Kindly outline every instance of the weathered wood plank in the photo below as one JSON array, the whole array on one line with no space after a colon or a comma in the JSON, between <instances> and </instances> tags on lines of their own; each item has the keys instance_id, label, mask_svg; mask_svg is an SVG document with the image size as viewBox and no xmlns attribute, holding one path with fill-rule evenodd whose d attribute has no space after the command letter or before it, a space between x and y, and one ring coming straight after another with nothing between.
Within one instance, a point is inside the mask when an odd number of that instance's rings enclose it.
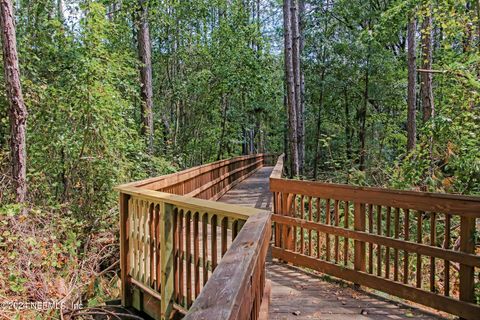
<instances>
[{"instance_id":1,"label":"weathered wood plank","mask_svg":"<svg viewBox=\"0 0 480 320\"><path fill-rule=\"evenodd\" d=\"M396 190L366 187L359 187L347 185L305 181L270 178L270 190L273 192L280 192L300 194L307 196L311 196L363 203L401 208L406 209L414 208L421 211L443 213L447 213L472 217L477 216L480 211L480 202L477 197L471 196L445 194Z\"/></svg>"},{"instance_id":2,"label":"weathered wood plank","mask_svg":"<svg viewBox=\"0 0 480 320\"><path fill-rule=\"evenodd\" d=\"M466 265L480 267L480 256L469 253L450 250L438 247L434 247L427 245L411 242L409 242L365 232L351 230L324 224L302 220L297 218L287 217L273 214L272 221L284 224L301 227L341 236L356 240L362 242L372 242L398 249L430 256L451 261L462 263Z\"/></svg>"},{"instance_id":3,"label":"weathered wood plank","mask_svg":"<svg viewBox=\"0 0 480 320\"><path fill-rule=\"evenodd\" d=\"M405 299L412 299L416 302L433 308L461 316L467 319L477 319L480 312L480 306L472 303L457 300L452 298L439 295L397 282L393 282L383 278L363 272L342 267L326 261L321 261L317 259L279 248L272 248L272 255L277 258L297 265L319 271L339 278L398 296Z\"/></svg>"}]
</instances>

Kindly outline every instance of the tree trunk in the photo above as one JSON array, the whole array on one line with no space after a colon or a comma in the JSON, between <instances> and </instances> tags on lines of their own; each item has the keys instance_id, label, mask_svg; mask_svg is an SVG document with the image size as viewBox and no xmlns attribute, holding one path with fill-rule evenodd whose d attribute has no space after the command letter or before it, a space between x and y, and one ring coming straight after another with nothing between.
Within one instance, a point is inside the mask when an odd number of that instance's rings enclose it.
<instances>
[{"instance_id":1,"label":"tree trunk","mask_svg":"<svg viewBox=\"0 0 480 320\"><path fill-rule=\"evenodd\" d=\"M147 140L147 147L149 154L153 154L153 136L154 132L153 123L153 101L152 78L151 44L150 39L150 35L148 19L148 5L142 0L140 0L140 9L138 25L138 45L139 59L142 64L140 67L141 95L142 103L141 118L142 122L141 133Z\"/></svg>"},{"instance_id":2,"label":"tree trunk","mask_svg":"<svg viewBox=\"0 0 480 320\"><path fill-rule=\"evenodd\" d=\"M480 0L476 0L476 9L477 27L477 36L478 42L477 46L479 47L477 49L480 53Z\"/></svg>"},{"instance_id":3,"label":"tree trunk","mask_svg":"<svg viewBox=\"0 0 480 320\"><path fill-rule=\"evenodd\" d=\"M299 0L290 0L291 14L292 45L292 56L294 79L295 100L296 104L295 110L297 117L297 132L298 154L298 158L299 174L303 174L304 160L304 126L302 97L301 60L301 43L299 9Z\"/></svg>"},{"instance_id":4,"label":"tree trunk","mask_svg":"<svg viewBox=\"0 0 480 320\"><path fill-rule=\"evenodd\" d=\"M429 12L426 14L422 23L422 69L427 70L431 70L432 68L433 53L432 46L433 45L432 40L433 40L432 33L432 23L431 8L426 8ZM432 73L428 72L421 72L421 91L422 95L423 117L423 121L426 122L431 119L434 115L434 103L432 83Z\"/></svg>"},{"instance_id":5,"label":"tree trunk","mask_svg":"<svg viewBox=\"0 0 480 320\"><path fill-rule=\"evenodd\" d=\"M414 149L416 144L416 79L417 75L416 64L416 18L412 16L408 24L408 81L407 102L408 106L407 121L407 151L410 151Z\"/></svg>"},{"instance_id":6,"label":"tree trunk","mask_svg":"<svg viewBox=\"0 0 480 320\"><path fill-rule=\"evenodd\" d=\"M284 40L286 80L287 90L288 113L289 123L289 140L290 150L291 172L292 176L299 176L299 162L298 145L297 122L297 109L295 85L295 79L293 63L292 33L291 14L291 0L284 0L284 6L283 10L284 20Z\"/></svg>"},{"instance_id":7,"label":"tree trunk","mask_svg":"<svg viewBox=\"0 0 480 320\"><path fill-rule=\"evenodd\" d=\"M432 70L433 52L433 38L432 34L433 32L431 7L426 7L427 12L422 23L422 69L427 70ZM434 117L435 110L432 83L433 74L430 72L421 72L421 88L423 112L423 119L424 123L427 122ZM429 172L429 176L433 176L433 136L428 137L428 144L430 159Z\"/></svg>"},{"instance_id":8,"label":"tree trunk","mask_svg":"<svg viewBox=\"0 0 480 320\"><path fill-rule=\"evenodd\" d=\"M6 93L9 104L10 132L10 140L13 185L17 203L21 203L25 202L27 190L26 173L26 146L25 133L26 121L28 113L24 102L21 87L19 66L16 42L13 7L10 0L0 0L0 24L2 31L3 59L4 65L4 73L6 89Z\"/></svg>"},{"instance_id":9,"label":"tree trunk","mask_svg":"<svg viewBox=\"0 0 480 320\"><path fill-rule=\"evenodd\" d=\"M321 131L321 113L323 108L324 96L324 86L325 72L325 67L323 67L321 74L320 80L321 82L320 94L318 110L317 115L317 125L316 132L315 149L313 169L313 177L315 181L317 179L318 171L318 165L320 161L320 147L319 143Z\"/></svg>"},{"instance_id":10,"label":"tree trunk","mask_svg":"<svg viewBox=\"0 0 480 320\"><path fill-rule=\"evenodd\" d=\"M224 142L226 131L227 118L228 106L228 98L226 94L223 94L221 99L222 111L222 119L221 134L219 142L219 148L217 156L217 160L219 160L222 158L224 146Z\"/></svg>"},{"instance_id":11,"label":"tree trunk","mask_svg":"<svg viewBox=\"0 0 480 320\"><path fill-rule=\"evenodd\" d=\"M348 94L347 88L346 87L344 91L345 99L345 128L346 150L346 157L350 162L351 164L352 156L352 139L351 141L352 136L352 132L350 120L350 110ZM348 179L347 182L348 184Z\"/></svg>"},{"instance_id":12,"label":"tree trunk","mask_svg":"<svg viewBox=\"0 0 480 320\"><path fill-rule=\"evenodd\" d=\"M367 60L367 64L365 72L365 82L364 97L363 106L360 111L359 116L360 127L359 134L360 149L359 152L359 170L364 172L365 168L365 164L366 152L365 146L366 142L366 123L367 111L369 96L369 61L370 57L368 55Z\"/></svg>"}]
</instances>

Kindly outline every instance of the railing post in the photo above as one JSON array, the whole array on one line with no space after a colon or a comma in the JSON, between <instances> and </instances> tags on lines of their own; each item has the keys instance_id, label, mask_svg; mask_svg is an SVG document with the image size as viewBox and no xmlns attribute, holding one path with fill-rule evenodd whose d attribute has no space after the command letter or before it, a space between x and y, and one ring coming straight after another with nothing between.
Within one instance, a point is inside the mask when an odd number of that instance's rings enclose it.
<instances>
[{"instance_id":1,"label":"railing post","mask_svg":"<svg viewBox=\"0 0 480 320\"><path fill-rule=\"evenodd\" d=\"M365 272L366 270L366 245L364 241L354 240L354 270ZM361 203L355 202L354 207L354 231L365 231L366 223L365 204Z\"/></svg>"},{"instance_id":2,"label":"railing post","mask_svg":"<svg viewBox=\"0 0 480 320\"><path fill-rule=\"evenodd\" d=\"M160 215L161 245L160 255L161 265L161 320L170 319L170 315L173 307L174 283L174 255L173 248L174 226L174 209L173 205L163 202L160 205Z\"/></svg>"},{"instance_id":3,"label":"railing post","mask_svg":"<svg viewBox=\"0 0 480 320\"><path fill-rule=\"evenodd\" d=\"M129 203L130 195L120 192L119 199L120 228L120 258L121 280L121 297L122 305L129 308L132 304L132 299L130 280L128 274L130 268L129 253L129 227L128 223L129 219Z\"/></svg>"},{"instance_id":4,"label":"railing post","mask_svg":"<svg viewBox=\"0 0 480 320\"><path fill-rule=\"evenodd\" d=\"M280 226L278 223L274 223L274 243L276 247L280 247L281 243L280 238ZM277 192L273 192L273 214L279 214L279 203L280 193Z\"/></svg>"},{"instance_id":5,"label":"railing post","mask_svg":"<svg viewBox=\"0 0 480 320\"><path fill-rule=\"evenodd\" d=\"M460 279L459 297L461 301L470 302L475 302L474 287L474 267L462 264L460 264L459 281ZM475 218L471 217L461 216L460 235L460 251L471 254L475 254L475 241L474 237L475 233Z\"/></svg>"},{"instance_id":6,"label":"railing post","mask_svg":"<svg viewBox=\"0 0 480 320\"><path fill-rule=\"evenodd\" d=\"M295 248L296 246L294 234L296 230L296 228L292 226L288 226L287 229L287 241L286 248L287 250L296 251ZM286 206L285 211L286 209L287 216L294 217L296 215L294 202L295 200L295 195L293 194L288 194L286 198Z\"/></svg>"}]
</instances>

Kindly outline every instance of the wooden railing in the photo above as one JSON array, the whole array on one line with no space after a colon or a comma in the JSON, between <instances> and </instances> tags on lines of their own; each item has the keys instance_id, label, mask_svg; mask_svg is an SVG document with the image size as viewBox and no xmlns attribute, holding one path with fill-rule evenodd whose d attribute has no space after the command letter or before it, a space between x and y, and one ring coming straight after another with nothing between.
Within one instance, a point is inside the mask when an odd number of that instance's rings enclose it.
<instances>
[{"instance_id":1,"label":"wooden railing","mask_svg":"<svg viewBox=\"0 0 480 320\"><path fill-rule=\"evenodd\" d=\"M263 212L249 218L235 241L222 259L221 263L211 279L207 282L200 295L194 302L185 319L191 320L214 319L259 319L260 307L264 293L265 281L265 261L271 235L271 213Z\"/></svg>"},{"instance_id":2,"label":"wooden railing","mask_svg":"<svg viewBox=\"0 0 480 320\"><path fill-rule=\"evenodd\" d=\"M164 192L179 195L209 200L216 200L237 184L271 161L272 156L264 154L242 156L219 161L188 169L180 172L144 180L122 185L121 187L134 187Z\"/></svg>"},{"instance_id":3,"label":"wooden railing","mask_svg":"<svg viewBox=\"0 0 480 320\"><path fill-rule=\"evenodd\" d=\"M475 197L402 191L282 179L283 157L280 158L270 179L270 188L274 195L274 245L272 249L272 256L286 262L315 270L409 300L468 319L480 319L478 273L480 265L480 256L476 250L478 239L475 223L480 217L480 197Z\"/></svg>"},{"instance_id":4,"label":"wooden railing","mask_svg":"<svg viewBox=\"0 0 480 320\"><path fill-rule=\"evenodd\" d=\"M203 199L217 199L237 183L252 174L264 164L265 155L254 155L230 159L190 169L174 174L127 184L117 187L120 194L120 233L122 296L122 304L144 312L156 319L169 319L174 314L188 314L188 319L195 319L200 315L229 315L227 319L256 319L263 294L265 272L264 267L269 236L271 214L266 211L209 201ZM212 292L217 292L217 300L211 301ZM228 281L229 291L221 290Z\"/></svg>"}]
</instances>

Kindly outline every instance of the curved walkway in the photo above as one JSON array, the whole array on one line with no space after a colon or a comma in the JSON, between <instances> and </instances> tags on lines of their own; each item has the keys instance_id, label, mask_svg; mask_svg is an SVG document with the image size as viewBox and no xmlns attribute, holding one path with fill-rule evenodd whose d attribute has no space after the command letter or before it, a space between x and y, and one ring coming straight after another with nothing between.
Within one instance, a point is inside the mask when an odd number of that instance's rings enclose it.
<instances>
[{"instance_id":1,"label":"curved walkway","mask_svg":"<svg viewBox=\"0 0 480 320\"><path fill-rule=\"evenodd\" d=\"M326 275L312 274L301 269L284 264L269 258L267 265L267 277L271 282L271 299L269 311L269 318L273 320L280 320L327 319L331 320L370 319L425 319L434 320L443 319L435 315L400 302L396 302L362 290L354 289L352 285L339 280L334 280ZM271 210L272 198L269 188L269 176L274 167L264 167L239 184L217 201Z\"/></svg>"}]
</instances>

